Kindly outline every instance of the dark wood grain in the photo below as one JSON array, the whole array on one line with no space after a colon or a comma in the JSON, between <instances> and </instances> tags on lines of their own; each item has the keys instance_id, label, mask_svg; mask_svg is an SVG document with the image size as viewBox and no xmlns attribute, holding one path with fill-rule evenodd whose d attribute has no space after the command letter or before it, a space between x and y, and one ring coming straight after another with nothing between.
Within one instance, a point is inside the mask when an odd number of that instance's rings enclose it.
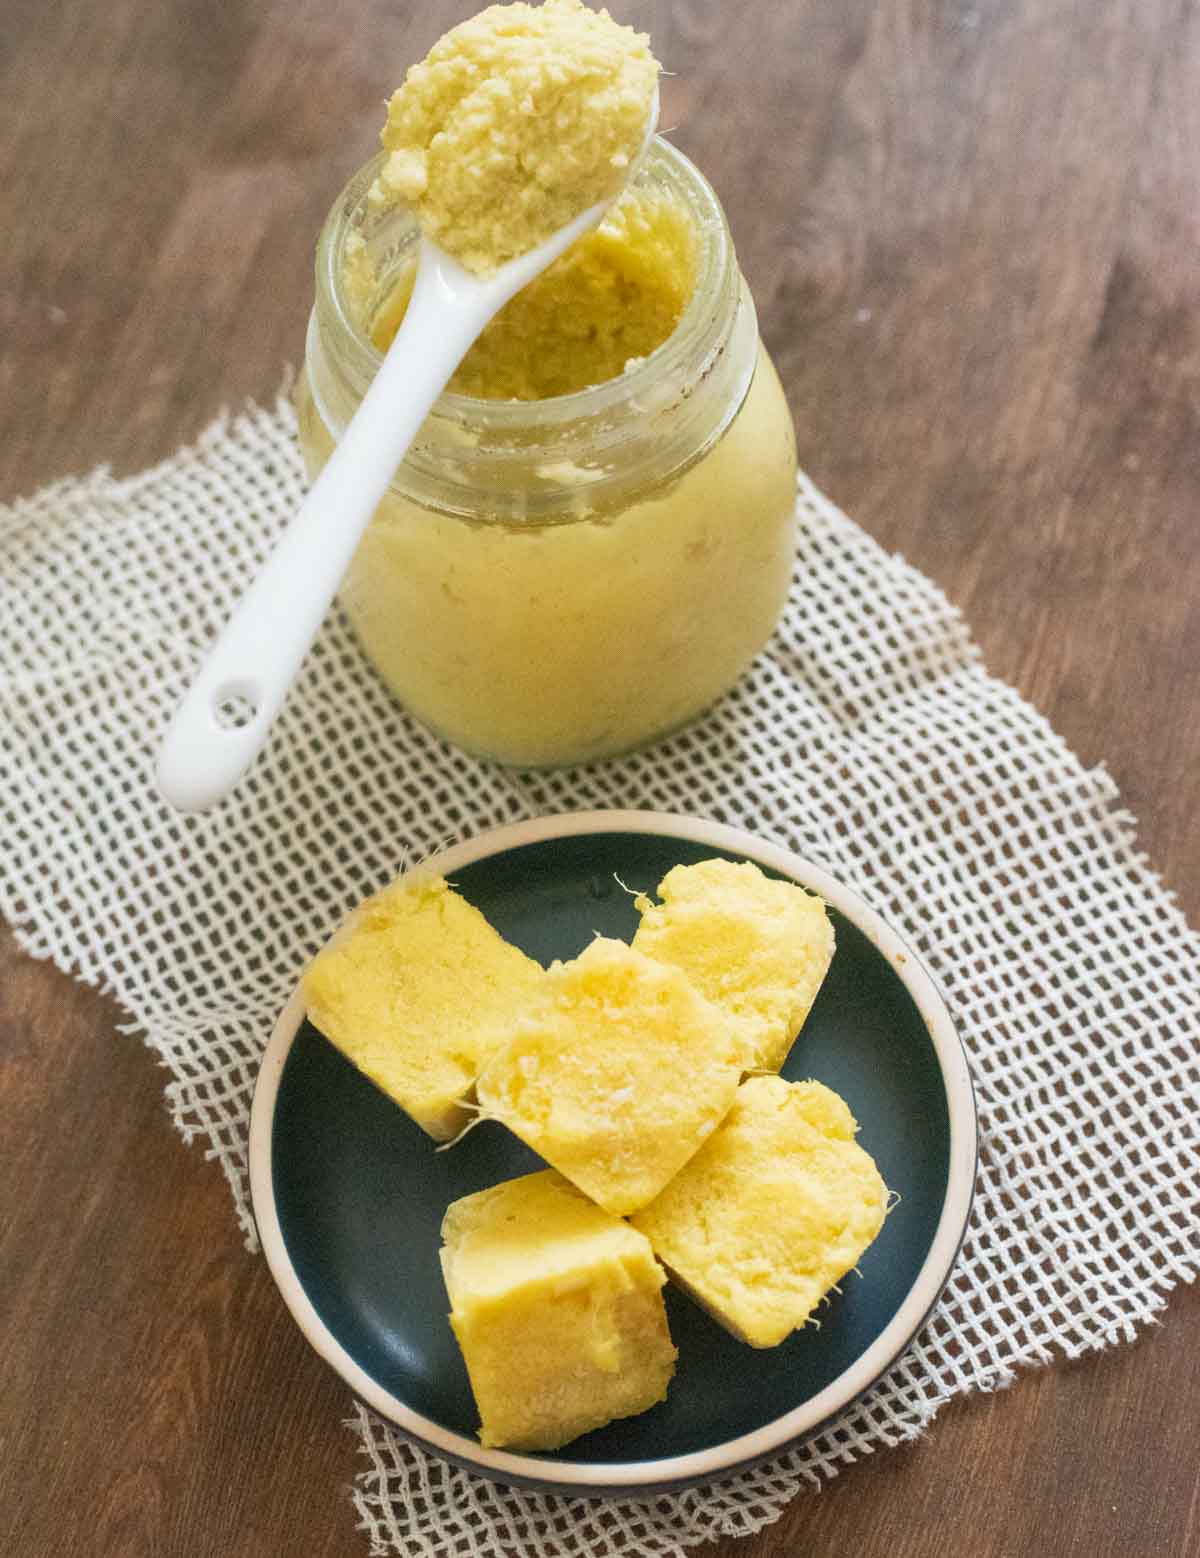
<instances>
[{"instance_id":1,"label":"dark wood grain","mask_svg":"<svg viewBox=\"0 0 1200 1558\"><path fill-rule=\"evenodd\" d=\"M937 579L967 614L992 668L1035 701L1087 763L1107 763L1140 821L1142 842L1195 920L1200 912L1200 275L1200 9L1190 0L649 0L612 9L651 27L674 76L663 87L663 122L717 184L796 416L803 464L867 529ZM130 472L196 434L221 406L271 396L302 345L314 233L341 180L371 150L384 97L407 62L475 4L368 0L5 1L0 43L0 499L103 461ZM0 1404L0 1551L34 1558L66 1552L181 1558L366 1552L345 1490L356 1470L345 1392L299 1338L259 1261L242 1250L219 1171L174 1136L162 1102L160 1073L109 1003L0 941L0 1321L6 1341ZM724 1554L925 1558L932 1554L1185 1558L1200 1551L1198 1296L1184 1290L1135 1346L1032 1373L998 1396L952 1403L920 1443L875 1455Z\"/></svg>"}]
</instances>

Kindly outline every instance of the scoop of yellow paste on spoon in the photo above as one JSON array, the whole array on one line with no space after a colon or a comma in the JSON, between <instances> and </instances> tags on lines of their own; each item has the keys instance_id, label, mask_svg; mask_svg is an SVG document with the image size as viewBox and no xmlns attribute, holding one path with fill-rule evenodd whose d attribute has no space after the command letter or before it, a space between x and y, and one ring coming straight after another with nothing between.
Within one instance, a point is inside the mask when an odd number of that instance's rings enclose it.
<instances>
[{"instance_id":1,"label":"scoop of yellow paste on spoon","mask_svg":"<svg viewBox=\"0 0 1200 1558\"><path fill-rule=\"evenodd\" d=\"M544 5L494 5L448 32L407 76L391 99L381 141L389 156L370 195L374 202L401 200L413 209L423 230L473 274L488 275L503 263L536 247L587 208L612 201L624 186L644 140L660 73L646 37L575 0L545 0Z\"/></svg>"}]
</instances>

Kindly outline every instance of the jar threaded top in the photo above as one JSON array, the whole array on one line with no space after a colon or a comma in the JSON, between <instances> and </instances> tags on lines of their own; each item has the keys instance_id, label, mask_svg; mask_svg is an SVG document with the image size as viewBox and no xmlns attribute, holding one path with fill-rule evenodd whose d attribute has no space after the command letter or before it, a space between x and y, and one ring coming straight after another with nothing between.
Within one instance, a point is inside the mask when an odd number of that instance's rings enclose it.
<instances>
[{"instance_id":1,"label":"jar threaded top","mask_svg":"<svg viewBox=\"0 0 1200 1558\"><path fill-rule=\"evenodd\" d=\"M705 452L729 423L747 392L757 351L757 329L751 301L738 272L729 230L715 193L687 157L659 138L645 160L632 189L677 201L695 233L694 285L676 326L661 345L612 380L542 400L485 400L448 391L442 395L396 476L393 489L425 505L478 520L548 524L593 515L627 502L636 490L672 480ZM352 248L371 247L382 294L394 284L398 268L409 262L418 234L414 219L400 208L381 212L366 200L380 161L378 157L355 174L335 203L317 244L315 305L309 327L306 362L314 403L332 439L338 438L382 360L348 292L346 258Z\"/></svg>"}]
</instances>

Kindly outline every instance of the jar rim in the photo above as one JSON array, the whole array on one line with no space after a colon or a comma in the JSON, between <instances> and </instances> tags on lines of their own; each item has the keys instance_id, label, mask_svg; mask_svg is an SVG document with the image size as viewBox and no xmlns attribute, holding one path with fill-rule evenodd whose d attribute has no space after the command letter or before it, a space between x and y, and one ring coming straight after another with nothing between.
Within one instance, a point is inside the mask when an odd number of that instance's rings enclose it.
<instances>
[{"instance_id":1,"label":"jar rim","mask_svg":"<svg viewBox=\"0 0 1200 1558\"><path fill-rule=\"evenodd\" d=\"M696 239L695 282L678 322L663 342L616 377L565 394L533 400L491 399L444 390L430 415L461 424L483 421L497 433L520 426L567 424L594 418L633 400L694 357L714 328L714 298L727 288L734 261L732 242L723 210L712 186L689 157L657 135L629 188L655 189L665 182L685 198ZM384 357L361 327L349 305L344 284L345 243L366 208L367 195L387 156L381 152L353 173L334 202L318 240L315 268L317 314L335 327L337 355L365 392Z\"/></svg>"}]
</instances>

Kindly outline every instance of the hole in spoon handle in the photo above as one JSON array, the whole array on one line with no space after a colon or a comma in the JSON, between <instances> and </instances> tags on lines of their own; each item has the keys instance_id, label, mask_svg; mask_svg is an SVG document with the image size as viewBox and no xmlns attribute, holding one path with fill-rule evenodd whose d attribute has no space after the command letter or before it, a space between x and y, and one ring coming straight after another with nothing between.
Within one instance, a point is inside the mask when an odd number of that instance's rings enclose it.
<instances>
[{"instance_id":1,"label":"hole in spoon handle","mask_svg":"<svg viewBox=\"0 0 1200 1558\"><path fill-rule=\"evenodd\" d=\"M259 713L259 697L256 689L246 682L224 684L213 694L212 703L213 719L218 731L241 730L254 723Z\"/></svg>"},{"instance_id":2,"label":"hole in spoon handle","mask_svg":"<svg viewBox=\"0 0 1200 1558\"><path fill-rule=\"evenodd\" d=\"M236 785L264 744L271 722L270 697L264 685L255 677L200 677L181 701L162 742L156 769L157 786L164 799L176 809L188 813L208 810Z\"/></svg>"}]
</instances>

